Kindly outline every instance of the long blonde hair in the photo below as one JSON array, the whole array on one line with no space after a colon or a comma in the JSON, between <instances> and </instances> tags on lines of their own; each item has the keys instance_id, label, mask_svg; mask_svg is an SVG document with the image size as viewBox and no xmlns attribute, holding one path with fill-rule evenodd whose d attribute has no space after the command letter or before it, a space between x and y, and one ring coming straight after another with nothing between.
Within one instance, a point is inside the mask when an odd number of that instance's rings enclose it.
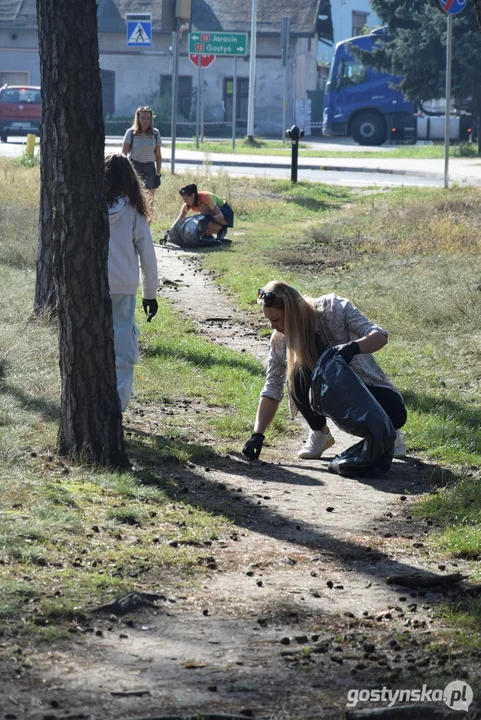
<instances>
[{"instance_id":1,"label":"long blonde hair","mask_svg":"<svg viewBox=\"0 0 481 720\"><path fill-rule=\"evenodd\" d=\"M318 350L316 344L316 313L312 299L301 295L295 288L281 281L275 280L268 283L263 289L265 293L273 293L276 298L266 297L261 298L257 301L264 307L271 307L284 310L284 334L286 342L287 351L288 379L291 390L294 394L294 375L297 369L301 374L303 380L307 383L306 371L312 371L318 360Z\"/></svg>"},{"instance_id":2,"label":"long blonde hair","mask_svg":"<svg viewBox=\"0 0 481 720\"><path fill-rule=\"evenodd\" d=\"M141 112L146 112L150 113L151 118L149 128L144 132L148 135L153 135L154 130L154 126L153 122L154 116L153 112L151 108L147 106L142 106L137 108L134 118L132 126L133 132L135 134L141 134L142 132L140 125L139 117Z\"/></svg>"}]
</instances>

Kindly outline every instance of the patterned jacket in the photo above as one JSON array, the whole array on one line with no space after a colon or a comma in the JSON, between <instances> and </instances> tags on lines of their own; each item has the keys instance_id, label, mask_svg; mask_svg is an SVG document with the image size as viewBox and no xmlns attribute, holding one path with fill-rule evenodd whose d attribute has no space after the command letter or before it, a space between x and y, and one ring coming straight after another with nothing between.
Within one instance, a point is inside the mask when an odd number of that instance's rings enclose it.
<instances>
[{"instance_id":1,"label":"patterned jacket","mask_svg":"<svg viewBox=\"0 0 481 720\"><path fill-rule=\"evenodd\" d=\"M316 331L319 335L320 343L327 349L336 345L350 342L365 336L374 330L381 332L387 337L388 333L379 326L367 319L348 299L340 297L334 294L327 294L315 300L317 315ZM266 378L264 386L261 392L261 397L268 397L281 401L284 395L284 388L287 378L287 361L285 335L275 331L271 334L266 370ZM359 354L354 357L350 364L352 368L366 385L384 387L398 392L390 380L377 363L372 354ZM290 402L291 412L295 406Z\"/></svg>"}]
</instances>

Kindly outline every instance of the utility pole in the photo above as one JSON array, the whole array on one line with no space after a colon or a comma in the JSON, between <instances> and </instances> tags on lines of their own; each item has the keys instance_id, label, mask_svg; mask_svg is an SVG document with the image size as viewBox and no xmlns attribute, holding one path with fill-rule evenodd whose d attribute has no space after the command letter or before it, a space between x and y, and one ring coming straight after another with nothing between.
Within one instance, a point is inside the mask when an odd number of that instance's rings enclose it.
<instances>
[{"instance_id":1,"label":"utility pole","mask_svg":"<svg viewBox=\"0 0 481 720\"><path fill-rule=\"evenodd\" d=\"M175 29L172 34L172 53L173 57L172 74L172 102L171 125L171 174L175 175L175 157L176 135L177 115L178 93L178 78L179 56L179 30Z\"/></svg>"},{"instance_id":2,"label":"utility pole","mask_svg":"<svg viewBox=\"0 0 481 720\"><path fill-rule=\"evenodd\" d=\"M257 23L257 0L252 0L251 36L250 43L249 85L248 106L247 134L249 143L254 143L254 125L255 103L255 88L256 66L256 45Z\"/></svg>"},{"instance_id":3,"label":"utility pole","mask_svg":"<svg viewBox=\"0 0 481 720\"><path fill-rule=\"evenodd\" d=\"M281 133L281 139L285 141L286 123L286 118L288 99L288 86L287 63L290 38L290 17L286 16L282 16L281 35L282 62L284 69L284 79L283 102L282 124Z\"/></svg>"}]
</instances>

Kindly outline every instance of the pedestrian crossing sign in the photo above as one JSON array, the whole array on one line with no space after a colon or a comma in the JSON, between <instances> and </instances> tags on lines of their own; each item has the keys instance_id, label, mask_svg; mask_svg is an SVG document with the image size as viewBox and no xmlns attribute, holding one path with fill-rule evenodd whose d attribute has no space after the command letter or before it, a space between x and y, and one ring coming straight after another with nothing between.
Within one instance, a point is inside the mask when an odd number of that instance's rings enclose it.
<instances>
[{"instance_id":1,"label":"pedestrian crossing sign","mask_svg":"<svg viewBox=\"0 0 481 720\"><path fill-rule=\"evenodd\" d=\"M150 46L152 43L152 29L151 14L126 14L127 34L127 46Z\"/></svg>"}]
</instances>

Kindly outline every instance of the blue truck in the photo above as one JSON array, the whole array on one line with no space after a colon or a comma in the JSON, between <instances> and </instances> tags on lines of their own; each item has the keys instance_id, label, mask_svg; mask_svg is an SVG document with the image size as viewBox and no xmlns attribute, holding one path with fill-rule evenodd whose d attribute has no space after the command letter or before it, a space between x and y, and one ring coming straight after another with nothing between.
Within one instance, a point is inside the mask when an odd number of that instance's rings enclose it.
<instances>
[{"instance_id":1,"label":"blue truck","mask_svg":"<svg viewBox=\"0 0 481 720\"><path fill-rule=\"evenodd\" d=\"M389 138L412 138L416 136L416 107L405 99L401 91L393 88L391 84L399 84L401 78L393 75L379 72L372 67L366 67L350 53L350 44L370 52L383 34L387 33L385 28L380 28L368 34L340 42L336 46L330 69L325 91L322 129L325 136L350 136L361 145L381 145Z\"/></svg>"}]
</instances>

